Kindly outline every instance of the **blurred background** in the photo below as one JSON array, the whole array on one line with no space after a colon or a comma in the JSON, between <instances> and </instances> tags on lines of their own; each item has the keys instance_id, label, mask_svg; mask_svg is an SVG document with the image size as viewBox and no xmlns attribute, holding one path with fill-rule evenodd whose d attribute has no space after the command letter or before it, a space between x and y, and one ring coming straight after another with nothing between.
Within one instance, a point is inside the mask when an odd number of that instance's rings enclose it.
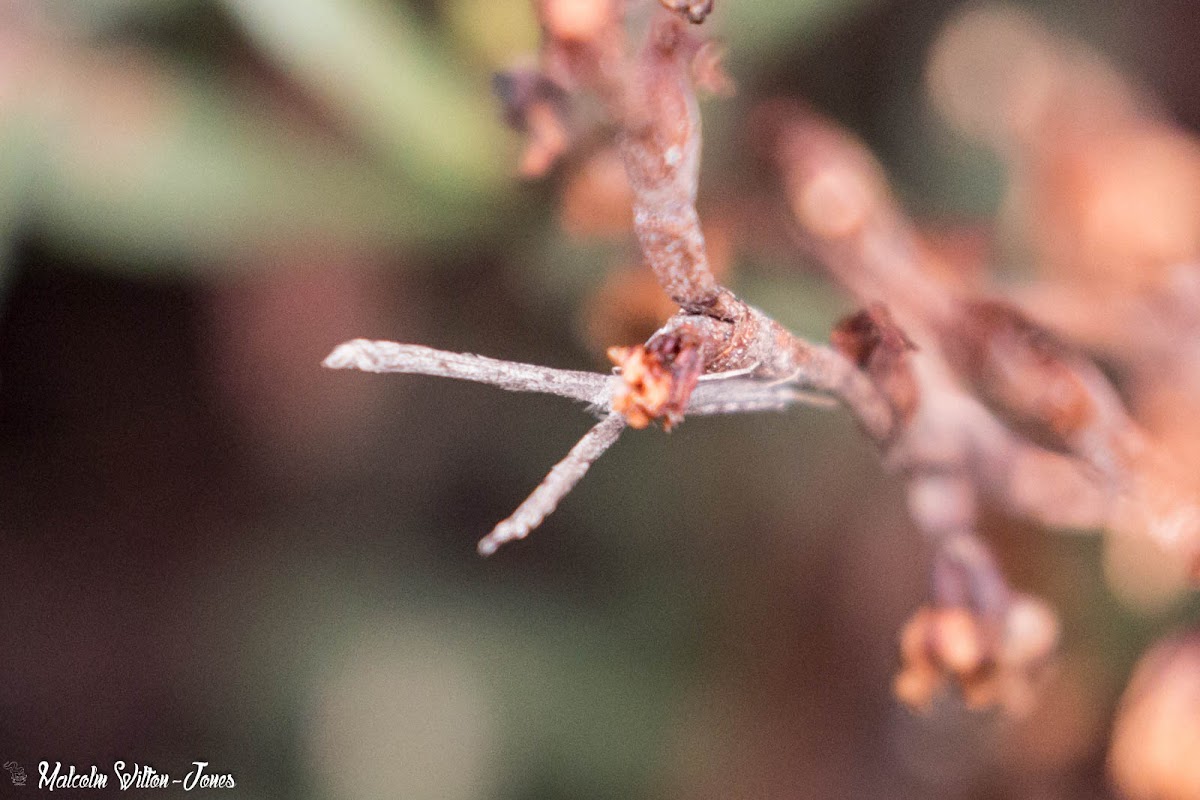
<instances>
[{"instance_id":1,"label":"blurred background","mask_svg":"<svg viewBox=\"0 0 1200 800\"><path fill-rule=\"evenodd\" d=\"M644 337L613 310L662 301L622 271L636 266L636 250L618 225L606 227L605 153L601 147L530 183L515 178L521 146L490 93L491 73L536 52L537 28L526 0L0 0L0 681L0 760L17 760L32 777L40 759L108 769L117 758L181 775L198 759L237 779L237 798L1005 798L1109 798L1105 762L1115 704L1140 653L1161 635L1200 620L1197 600L1111 589L1099 538L1058 536L990 514L984 530L1017 588L1049 598L1063 618L1063 658L1029 719L965 713L948 701L917 717L891 698L898 629L927 594L928 549L906 519L902 487L842 413L803 408L779 415L694 419L667 436L656 430L627 434L533 537L480 560L474 542L516 506L591 423L569 402L432 379L325 372L318 364L334 345L351 337L385 338L567 368L604 369L603 347ZM704 101L706 139L700 208L731 287L803 334L821 340L849 305L793 250L759 188L762 175L741 124L760 101L779 95L802 98L866 138L939 251L968 270L999 263L999 281L1022 279L1032 245L995 220L1013 215L1004 148L948 123L926 96L930 49L963 8L949 0L720 0L705 28L725 38L737 95ZM1184 0L1090 2L1026 2L1050 30L1096 49L1188 137L1200 121L1200 5Z\"/></svg>"}]
</instances>

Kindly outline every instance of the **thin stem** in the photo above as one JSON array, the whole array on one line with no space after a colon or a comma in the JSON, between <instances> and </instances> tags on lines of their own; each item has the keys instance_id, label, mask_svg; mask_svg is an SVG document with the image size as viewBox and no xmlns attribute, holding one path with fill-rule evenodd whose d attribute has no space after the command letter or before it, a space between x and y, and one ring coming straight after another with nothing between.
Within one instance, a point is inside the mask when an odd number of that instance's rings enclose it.
<instances>
[{"instance_id":1,"label":"thin stem","mask_svg":"<svg viewBox=\"0 0 1200 800\"><path fill-rule=\"evenodd\" d=\"M516 511L479 542L478 551L486 557L507 541L524 538L550 514L604 452L614 443L626 425L625 417L612 411L613 392L620 379L613 375L555 369L433 349L424 346L358 339L337 346L322 364L333 369L357 369L370 372L422 374L488 383L508 390L547 393L587 402L606 416L581 439ZM797 386L805 377L799 372L787 380L765 380L741 373L706 375L691 396L687 410L688 414L709 415L781 410L798 403L827 406L833 402L830 398L814 395Z\"/></svg>"},{"instance_id":2,"label":"thin stem","mask_svg":"<svg viewBox=\"0 0 1200 800\"><path fill-rule=\"evenodd\" d=\"M356 369L369 372L420 374L487 383L506 390L550 394L606 406L611 389L612 377L604 374L557 369L489 358L472 354L454 353L417 345L356 339L337 346L324 361L322 366L335 369Z\"/></svg>"},{"instance_id":3,"label":"thin stem","mask_svg":"<svg viewBox=\"0 0 1200 800\"><path fill-rule=\"evenodd\" d=\"M605 416L612 412L611 397L619 378L611 374L566 370L494 359L482 356L444 351L418 345L356 339L337 346L323 362L324 367L335 369L354 369L377 373L421 374L484 383L511 391L551 394L588 403ZM798 403L826 407L834 402L829 398L806 390L823 388L806 385L805 375L799 372L789 380L763 380L743 374L725 375L718 373L705 376L691 396L686 412L690 415L709 415L780 411Z\"/></svg>"},{"instance_id":4,"label":"thin stem","mask_svg":"<svg viewBox=\"0 0 1200 800\"><path fill-rule=\"evenodd\" d=\"M541 483L510 517L500 523L478 543L478 552L484 556L492 555L502 544L517 539L523 539L549 515L582 478L591 466L619 437L627 424L621 414L610 414L593 427L568 453L566 457L553 467Z\"/></svg>"}]
</instances>

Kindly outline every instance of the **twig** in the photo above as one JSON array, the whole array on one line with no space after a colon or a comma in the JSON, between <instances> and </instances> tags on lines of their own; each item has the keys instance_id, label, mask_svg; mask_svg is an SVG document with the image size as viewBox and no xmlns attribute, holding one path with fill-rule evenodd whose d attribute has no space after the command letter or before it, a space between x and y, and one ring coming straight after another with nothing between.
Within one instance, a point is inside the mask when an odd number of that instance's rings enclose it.
<instances>
[{"instance_id":1,"label":"twig","mask_svg":"<svg viewBox=\"0 0 1200 800\"><path fill-rule=\"evenodd\" d=\"M903 425L902 416L873 380L837 350L804 341L718 283L709 265L695 205L701 142L699 116L688 66L702 43L689 35L680 19L662 12L653 22L639 58L631 70L618 68L623 56L622 3L611 5L611 19L590 20L585 33L576 20L551 0L536 4L544 35L542 61L547 79L557 85L592 88L619 126L618 144L634 198L634 226L644 258L667 293L685 309L653 336L644 349L627 352L645 384L634 387L612 376L552 369L387 342L352 341L339 347L325 361L326 367L427 374L489 383L510 390L549 393L584 401L606 417L569 454L520 508L479 544L481 553L491 552L503 542L522 537L543 520L617 436L628 420L613 410L637 410L639 426L657 418L667 427L682 414L719 414L781 409L798 402L814 402L809 390L833 397L847 408L874 442L889 444ZM728 377L697 381L702 372Z\"/></svg>"},{"instance_id":2,"label":"twig","mask_svg":"<svg viewBox=\"0 0 1200 800\"><path fill-rule=\"evenodd\" d=\"M695 203L699 174L701 131L699 111L686 64L694 45L678 19L662 16L652 27L638 64L618 146L633 195L634 227L645 260L668 295L687 311L731 319L737 315L727 305L734 297L718 283L710 268Z\"/></svg>"},{"instance_id":3,"label":"twig","mask_svg":"<svg viewBox=\"0 0 1200 800\"><path fill-rule=\"evenodd\" d=\"M516 511L479 542L479 552L486 557L506 542L523 538L543 521L605 451L614 443L626 425L625 417L613 411L613 396L622 383L618 375L557 369L392 342L356 339L337 346L322 364L330 369L355 369L369 372L420 374L486 383L511 391L553 394L587 403L604 418L579 441ZM779 411L799 403L827 407L833 404L834 399L807 390L812 389L841 390L841 380L829 380L828 375L841 373L827 369L810 374L799 369L784 380L755 378L742 371L727 376L719 373L705 376L690 397L686 412L690 415L711 415ZM841 357L829 350L825 357L834 363Z\"/></svg>"},{"instance_id":4,"label":"twig","mask_svg":"<svg viewBox=\"0 0 1200 800\"><path fill-rule=\"evenodd\" d=\"M332 369L353 369L376 373L420 374L489 384L510 391L550 394L588 403L600 416L612 414L612 394L620 382L620 377L612 374L567 370L495 359L472 354L448 352L418 345L356 339L337 346L323 362L323 366ZM813 392L821 387L803 382L804 374L796 373L787 380L763 380L740 372L728 376L720 373L706 375L691 396L686 414L704 416L784 410L793 405L802 404L828 408L836 403L833 398Z\"/></svg>"},{"instance_id":5,"label":"twig","mask_svg":"<svg viewBox=\"0 0 1200 800\"><path fill-rule=\"evenodd\" d=\"M626 420L619 414L610 414L598 423L570 450L565 458L554 466L539 485L511 516L501 522L487 535L479 541L477 548L480 555L489 556L501 545L510 541L524 538L548 516L586 473L590 467L618 438L626 426Z\"/></svg>"},{"instance_id":6,"label":"twig","mask_svg":"<svg viewBox=\"0 0 1200 800\"><path fill-rule=\"evenodd\" d=\"M1141 446L1141 438L1114 391L1094 365L1009 308L995 302L973 298L935 278L925 262L915 232L893 198L881 168L866 147L831 122L800 108L775 106L767 112L776 131L774 154L783 176L802 245L858 301L866 304L885 297L901 326L919 345L913 356L919 378L921 401L910 440L895 458L914 463L924 457L913 454L936 441L955 453L956 468L967 470L981 489L1008 508L1048 524L1098 528L1108 521L1113 504L1108 497L1129 483L1130 453ZM1049 432L1072 457L1038 446L1002 424L987 406L962 384L965 380L989 403Z\"/></svg>"},{"instance_id":7,"label":"twig","mask_svg":"<svg viewBox=\"0 0 1200 800\"><path fill-rule=\"evenodd\" d=\"M611 392L612 377L603 374L557 369L494 359L478 355L448 352L413 344L356 339L337 346L324 361L323 366L333 369L356 369L369 372L420 374L486 383L511 391L552 394L606 407L608 396Z\"/></svg>"}]
</instances>

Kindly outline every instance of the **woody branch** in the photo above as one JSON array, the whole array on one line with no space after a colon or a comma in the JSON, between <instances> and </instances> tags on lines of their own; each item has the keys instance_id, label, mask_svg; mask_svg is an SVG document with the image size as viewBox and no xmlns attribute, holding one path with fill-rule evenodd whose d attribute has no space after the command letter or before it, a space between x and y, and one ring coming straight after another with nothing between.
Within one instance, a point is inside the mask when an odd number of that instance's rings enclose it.
<instances>
[{"instance_id":1,"label":"woody branch","mask_svg":"<svg viewBox=\"0 0 1200 800\"><path fill-rule=\"evenodd\" d=\"M511 390L548 392L587 402L603 416L517 510L479 543L484 555L538 526L626 427L674 426L687 414L731 413L784 408L818 393L841 404L907 481L911 516L934 546L933 609L918 613L904 635L905 672L898 678L897 693L919 706L946 680L957 683L971 703L1019 706L1028 697L1028 679L1054 646L1055 623L1045 606L1010 589L975 528L979 496L1055 527L1096 528L1149 506L1146 473L1162 468L1153 443L1132 421L1117 394L1090 361L1005 304L964 293L934 278L903 215L892 201L878 164L853 138L811 114L776 108L768 122L803 246L865 309L840 323L827 347L801 339L719 283L710 266L696 205L702 132L692 77L695 58L707 47L682 21L701 22L712 4L663 0L667 10L652 18L639 53L628 56L622 0L596 0L585 8L556 0L535 1L543 35L540 69L510 74L497 82L511 121L528 133L522 173L539 176L571 146L570 102L582 93L592 93L617 129L617 147L632 196L633 228L644 263L680 310L641 346L610 348L618 375L562 371L392 343L355 340L331 353L326 366L428 374L486 382ZM1200 516L1171 492L1153 497L1176 529ZM1177 536L1196 544L1193 529Z\"/></svg>"},{"instance_id":2,"label":"woody branch","mask_svg":"<svg viewBox=\"0 0 1200 800\"><path fill-rule=\"evenodd\" d=\"M514 513L480 542L480 553L489 554L501 543L523 537L544 519L594 462L618 438L626 420L639 428L656 419L668 428L687 414L741 413L784 408L798 402L816 402L810 391L841 401L873 440L887 442L899 425L894 409L872 380L836 350L801 340L718 284L709 267L695 203L701 137L698 110L688 74L689 59L700 47L675 18L664 16L654 21L642 51L627 74L615 64L625 41L618 6L609 6L613 14L593 26L585 37L554 14L552 4L539 3L544 33L543 61L548 73L565 86L592 88L622 127L618 137L628 179L635 192L634 227L644 258L664 288L684 308L643 346L614 351L622 377L548 369L394 343L358 340L339 346L325 362L326 367L430 374L487 382L510 390L548 392L582 400L607 415ZM622 418L621 424L607 421L613 414Z\"/></svg>"}]
</instances>

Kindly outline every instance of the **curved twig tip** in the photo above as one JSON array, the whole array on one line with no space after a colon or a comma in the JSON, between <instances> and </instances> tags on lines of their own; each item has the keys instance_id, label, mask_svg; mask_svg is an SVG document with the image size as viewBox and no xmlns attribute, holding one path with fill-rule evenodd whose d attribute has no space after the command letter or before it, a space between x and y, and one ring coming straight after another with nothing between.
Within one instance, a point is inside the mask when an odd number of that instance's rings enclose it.
<instances>
[{"instance_id":1,"label":"curved twig tip","mask_svg":"<svg viewBox=\"0 0 1200 800\"><path fill-rule=\"evenodd\" d=\"M365 357L365 353L370 349L371 342L364 339L355 339L339 345L322 361L322 366L331 369L365 369L369 362Z\"/></svg>"}]
</instances>

